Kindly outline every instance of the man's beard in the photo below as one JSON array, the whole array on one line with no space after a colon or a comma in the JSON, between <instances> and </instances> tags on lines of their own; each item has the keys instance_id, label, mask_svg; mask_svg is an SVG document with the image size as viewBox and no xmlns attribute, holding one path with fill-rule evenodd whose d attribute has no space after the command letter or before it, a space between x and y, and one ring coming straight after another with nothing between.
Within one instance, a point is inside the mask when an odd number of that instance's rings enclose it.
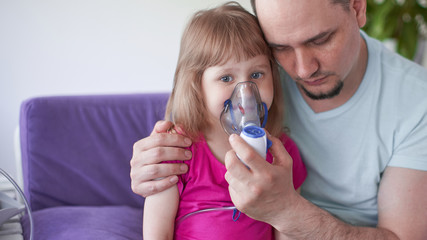
<instances>
[{"instance_id":1,"label":"man's beard","mask_svg":"<svg viewBox=\"0 0 427 240\"><path fill-rule=\"evenodd\" d=\"M316 94L308 91L308 90L301 85L302 90L303 90L306 95L307 96L313 100L320 100L329 99L334 97L338 95L341 91L344 85L342 81L339 81L334 87L331 91L324 93L320 93Z\"/></svg>"}]
</instances>

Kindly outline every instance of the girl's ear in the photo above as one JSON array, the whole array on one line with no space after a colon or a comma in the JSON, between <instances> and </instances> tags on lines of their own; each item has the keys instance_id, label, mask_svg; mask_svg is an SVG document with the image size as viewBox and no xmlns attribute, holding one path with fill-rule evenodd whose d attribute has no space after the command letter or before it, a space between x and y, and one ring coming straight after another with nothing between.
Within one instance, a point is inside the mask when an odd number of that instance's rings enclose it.
<instances>
[{"instance_id":1,"label":"girl's ear","mask_svg":"<svg viewBox=\"0 0 427 240\"><path fill-rule=\"evenodd\" d=\"M358 23L359 27L362 28L366 23L366 9L367 5L366 0L351 0L350 3L350 11L352 11L354 13Z\"/></svg>"}]
</instances>

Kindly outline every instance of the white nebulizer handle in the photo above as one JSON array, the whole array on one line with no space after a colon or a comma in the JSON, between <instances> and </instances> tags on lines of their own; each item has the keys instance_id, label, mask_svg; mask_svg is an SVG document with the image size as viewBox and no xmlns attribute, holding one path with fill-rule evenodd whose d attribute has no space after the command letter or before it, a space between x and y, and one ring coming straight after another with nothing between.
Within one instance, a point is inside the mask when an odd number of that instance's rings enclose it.
<instances>
[{"instance_id":1,"label":"white nebulizer handle","mask_svg":"<svg viewBox=\"0 0 427 240\"><path fill-rule=\"evenodd\" d=\"M267 139L265 131L260 127L256 126L246 126L248 127L244 127L240 135L248 144L256 150L259 155L265 159L266 159L267 145ZM241 159L240 157L238 158L244 163Z\"/></svg>"}]
</instances>

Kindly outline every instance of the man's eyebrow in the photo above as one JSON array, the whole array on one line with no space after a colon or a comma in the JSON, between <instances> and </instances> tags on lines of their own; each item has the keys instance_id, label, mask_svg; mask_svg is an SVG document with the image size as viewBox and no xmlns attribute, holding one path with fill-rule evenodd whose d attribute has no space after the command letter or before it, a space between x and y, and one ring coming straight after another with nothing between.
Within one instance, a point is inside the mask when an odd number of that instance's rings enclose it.
<instances>
[{"instance_id":1,"label":"man's eyebrow","mask_svg":"<svg viewBox=\"0 0 427 240\"><path fill-rule=\"evenodd\" d=\"M315 41L324 37L329 34L333 34L335 31L328 30L323 32L322 32L304 41L303 40L303 44L306 44ZM268 45L272 48L284 48L289 47L289 45L273 43L268 43Z\"/></svg>"},{"instance_id":2,"label":"man's eyebrow","mask_svg":"<svg viewBox=\"0 0 427 240\"><path fill-rule=\"evenodd\" d=\"M269 47L274 48L281 48L288 47L288 45L278 44L272 43L268 43Z\"/></svg>"},{"instance_id":3,"label":"man's eyebrow","mask_svg":"<svg viewBox=\"0 0 427 240\"><path fill-rule=\"evenodd\" d=\"M306 44L314 41L315 41L324 37L327 35L332 33L332 31L328 31L330 30L322 32L311 38L303 42Z\"/></svg>"}]
</instances>

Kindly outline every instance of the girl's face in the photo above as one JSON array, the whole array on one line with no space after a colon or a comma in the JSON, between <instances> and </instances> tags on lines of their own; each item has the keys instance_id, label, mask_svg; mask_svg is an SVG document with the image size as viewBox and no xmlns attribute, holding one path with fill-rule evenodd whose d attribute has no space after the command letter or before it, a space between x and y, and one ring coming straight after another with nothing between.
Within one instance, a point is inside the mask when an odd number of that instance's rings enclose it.
<instances>
[{"instance_id":1,"label":"girl's face","mask_svg":"<svg viewBox=\"0 0 427 240\"><path fill-rule=\"evenodd\" d=\"M273 88L273 79L270 62L267 56L263 55L260 55L244 61L237 62L235 59L229 59L224 65L220 65L210 67L205 70L202 77L202 88L204 100L209 117L209 121L216 124L214 125L221 128L219 119L224 106L224 102L229 99L236 85L241 82L250 81L255 82L259 90L262 101L270 108L273 100L274 91Z\"/></svg>"}]
</instances>

